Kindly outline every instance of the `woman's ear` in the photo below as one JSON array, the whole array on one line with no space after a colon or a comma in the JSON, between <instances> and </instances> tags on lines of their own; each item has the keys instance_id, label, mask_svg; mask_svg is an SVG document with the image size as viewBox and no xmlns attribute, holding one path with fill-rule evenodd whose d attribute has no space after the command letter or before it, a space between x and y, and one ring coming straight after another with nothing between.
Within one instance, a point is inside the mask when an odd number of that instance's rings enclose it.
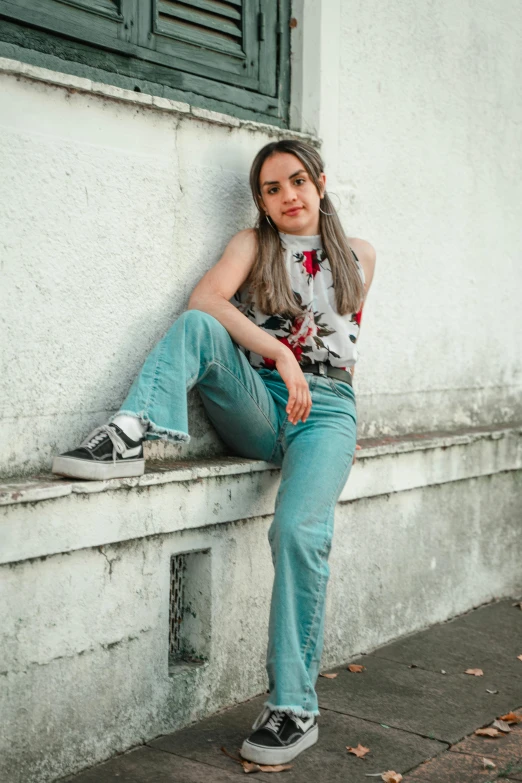
<instances>
[{"instance_id":1,"label":"woman's ear","mask_svg":"<svg viewBox=\"0 0 522 783\"><path fill-rule=\"evenodd\" d=\"M324 172L321 172L320 177L319 175L320 189L320 197L323 198L326 190L326 176Z\"/></svg>"}]
</instances>

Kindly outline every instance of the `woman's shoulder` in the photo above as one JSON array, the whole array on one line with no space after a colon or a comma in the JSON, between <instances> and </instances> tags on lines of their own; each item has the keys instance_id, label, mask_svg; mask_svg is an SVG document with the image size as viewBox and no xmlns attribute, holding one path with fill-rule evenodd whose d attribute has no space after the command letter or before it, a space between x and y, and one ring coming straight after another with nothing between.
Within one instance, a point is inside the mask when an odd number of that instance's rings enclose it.
<instances>
[{"instance_id":1,"label":"woman's shoulder","mask_svg":"<svg viewBox=\"0 0 522 783\"><path fill-rule=\"evenodd\" d=\"M371 243L363 239L351 237L348 237L348 242L358 259L363 269L366 283L365 284L366 293L367 293L371 284L376 264L376 251Z\"/></svg>"},{"instance_id":2,"label":"woman's shoulder","mask_svg":"<svg viewBox=\"0 0 522 783\"><path fill-rule=\"evenodd\" d=\"M253 227L237 231L229 240L219 260L212 271L221 279L229 281L234 287L232 294L240 293L247 284L253 266L257 256L257 231Z\"/></svg>"},{"instance_id":3,"label":"woman's shoulder","mask_svg":"<svg viewBox=\"0 0 522 783\"><path fill-rule=\"evenodd\" d=\"M232 235L227 245L236 249L240 248L244 250L250 249L251 250L257 246L257 238L258 236L256 228L247 228L239 231Z\"/></svg>"},{"instance_id":4,"label":"woman's shoulder","mask_svg":"<svg viewBox=\"0 0 522 783\"><path fill-rule=\"evenodd\" d=\"M352 237L348 237L348 243L355 253L361 262L361 263L366 262L366 264L375 264L376 257L376 253L375 249L371 243L363 239Z\"/></svg>"},{"instance_id":5,"label":"woman's shoulder","mask_svg":"<svg viewBox=\"0 0 522 783\"><path fill-rule=\"evenodd\" d=\"M258 246L258 241L257 230L254 228L249 228L238 231L230 238L224 251L220 261L225 260L235 265L252 267L257 256Z\"/></svg>"}]
</instances>

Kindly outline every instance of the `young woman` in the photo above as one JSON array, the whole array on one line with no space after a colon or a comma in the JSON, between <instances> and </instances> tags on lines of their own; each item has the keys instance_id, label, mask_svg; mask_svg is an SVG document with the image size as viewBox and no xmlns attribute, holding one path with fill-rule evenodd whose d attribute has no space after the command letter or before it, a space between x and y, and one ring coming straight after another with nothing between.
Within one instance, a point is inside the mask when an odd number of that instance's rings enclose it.
<instances>
[{"instance_id":1,"label":"young woman","mask_svg":"<svg viewBox=\"0 0 522 783\"><path fill-rule=\"evenodd\" d=\"M190 440L187 428L187 391L197 385L208 415L223 440L239 455L281 465L281 482L268 535L275 572L271 604L266 664L270 693L241 750L243 757L261 764L285 763L317 741L319 708L315 690L323 644L325 603L335 506L355 458L357 416L352 380L362 308L374 274L375 253L371 244L359 239L347 239L327 191L322 159L314 148L302 141L284 140L263 146L252 164L250 179L253 197L259 213L255 228L240 231L231 240L219 262L205 274L192 293L188 307L150 353L120 410L108 423L96 428L78 448L54 458L53 471L60 475L91 479L141 475L144 470L143 441L162 438L176 442Z\"/></svg>"}]
</instances>

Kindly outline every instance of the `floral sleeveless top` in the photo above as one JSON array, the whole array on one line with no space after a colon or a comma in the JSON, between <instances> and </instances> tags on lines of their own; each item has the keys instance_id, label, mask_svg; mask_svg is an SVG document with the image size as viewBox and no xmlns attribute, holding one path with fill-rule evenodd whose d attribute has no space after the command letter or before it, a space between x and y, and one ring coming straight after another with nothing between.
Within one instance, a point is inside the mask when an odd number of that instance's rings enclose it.
<instances>
[{"instance_id":1,"label":"floral sleeveless top","mask_svg":"<svg viewBox=\"0 0 522 783\"><path fill-rule=\"evenodd\" d=\"M239 289L230 300L240 311L261 328L267 331L290 348L303 369L311 362L326 362L335 367L346 369L354 365L358 357L356 343L361 322L362 306L358 312L342 316L337 313L331 268L322 246L321 236L298 236L279 232L284 250L285 263L296 300L304 309L304 313L292 319L281 315L267 315L260 311L253 302L248 303L248 288ZM254 368L275 369L275 361L259 355L240 346ZM354 253L358 270L364 284L365 278L361 264Z\"/></svg>"}]
</instances>

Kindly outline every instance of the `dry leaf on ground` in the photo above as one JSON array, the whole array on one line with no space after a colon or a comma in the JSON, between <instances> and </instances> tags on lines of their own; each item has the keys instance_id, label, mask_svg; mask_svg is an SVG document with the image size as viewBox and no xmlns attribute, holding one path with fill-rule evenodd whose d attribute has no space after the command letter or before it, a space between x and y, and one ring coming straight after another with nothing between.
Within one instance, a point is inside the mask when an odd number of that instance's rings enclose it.
<instances>
[{"instance_id":1,"label":"dry leaf on ground","mask_svg":"<svg viewBox=\"0 0 522 783\"><path fill-rule=\"evenodd\" d=\"M285 771L290 769L294 766L291 764L280 764L278 765L259 765L260 771L265 772L272 773Z\"/></svg>"},{"instance_id":2,"label":"dry leaf on ground","mask_svg":"<svg viewBox=\"0 0 522 783\"><path fill-rule=\"evenodd\" d=\"M293 765L289 764L269 765L264 765L251 762L244 760L240 763L242 763L243 769L245 773L253 773L257 772L272 773L277 773L292 769Z\"/></svg>"},{"instance_id":3,"label":"dry leaf on ground","mask_svg":"<svg viewBox=\"0 0 522 783\"><path fill-rule=\"evenodd\" d=\"M347 751L360 758L363 758L366 754L370 752L370 749L366 747L359 743L355 748L350 746L346 746Z\"/></svg>"},{"instance_id":4,"label":"dry leaf on ground","mask_svg":"<svg viewBox=\"0 0 522 783\"><path fill-rule=\"evenodd\" d=\"M241 764L245 773L262 772L280 772L291 769L294 766L290 764L266 765L258 764L232 755L223 745L221 751L236 762Z\"/></svg>"},{"instance_id":5,"label":"dry leaf on ground","mask_svg":"<svg viewBox=\"0 0 522 783\"><path fill-rule=\"evenodd\" d=\"M503 732L507 733L511 732L511 729L508 723L502 720L497 719L491 724L493 727L498 729Z\"/></svg>"},{"instance_id":6,"label":"dry leaf on ground","mask_svg":"<svg viewBox=\"0 0 522 783\"><path fill-rule=\"evenodd\" d=\"M253 762L243 761L241 762L243 769L244 773L253 773L261 771L260 770L260 766Z\"/></svg>"},{"instance_id":7,"label":"dry leaf on ground","mask_svg":"<svg viewBox=\"0 0 522 783\"><path fill-rule=\"evenodd\" d=\"M520 655L518 655L517 658L518 659L522 661L522 654Z\"/></svg>"},{"instance_id":8,"label":"dry leaf on ground","mask_svg":"<svg viewBox=\"0 0 522 783\"><path fill-rule=\"evenodd\" d=\"M337 677L338 675L338 673L320 673L320 675L318 676L324 677L329 679L333 679Z\"/></svg>"},{"instance_id":9,"label":"dry leaf on ground","mask_svg":"<svg viewBox=\"0 0 522 783\"><path fill-rule=\"evenodd\" d=\"M401 774L391 770L382 774L382 780L386 783L399 783L403 780L403 776Z\"/></svg>"},{"instance_id":10,"label":"dry leaf on ground","mask_svg":"<svg viewBox=\"0 0 522 783\"><path fill-rule=\"evenodd\" d=\"M365 668L363 665L353 664L351 664L347 666L347 670L354 673L358 673L362 672Z\"/></svg>"},{"instance_id":11,"label":"dry leaf on ground","mask_svg":"<svg viewBox=\"0 0 522 783\"><path fill-rule=\"evenodd\" d=\"M499 716L499 719L508 723L513 723L518 724L516 723L522 722L522 717L513 712L509 712L509 713Z\"/></svg>"},{"instance_id":12,"label":"dry leaf on ground","mask_svg":"<svg viewBox=\"0 0 522 783\"><path fill-rule=\"evenodd\" d=\"M486 689L486 693L487 692L490 694L497 694L500 692L497 690Z\"/></svg>"},{"instance_id":13,"label":"dry leaf on ground","mask_svg":"<svg viewBox=\"0 0 522 783\"><path fill-rule=\"evenodd\" d=\"M514 607L520 607L518 608L522 609L522 601L520 602L516 602L511 605Z\"/></svg>"},{"instance_id":14,"label":"dry leaf on ground","mask_svg":"<svg viewBox=\"0 0 522 783\"><path fill-rule=\"evenodd\" d=\"M490 737L494 737L503 736L501 732L498 731L498 729L491 727L483 728L478 729L473 733L476 735Z\"/></svg>"},{"instance_id":15,"label":"dry leaf on ground","mask_svg":"<svg viewBox=\"0 0 522 783\"><path fill-rule=\"evenodd\" d=\"M483 765L483 768L487 769L491 769L496 768L496 764L491 760L483 757L481 760Z\"/></svg>"},{"instance_id":16,"label":"dry leaf on ground","mask_svg":"<svg viewBox=\"0 0 522 783\"><path fill-rule=\"evenodd\" d=\"M476 669L466 669L464 673L476 676L483 676L483 670L478 668Z\"/></svg>"}]
</instances>

